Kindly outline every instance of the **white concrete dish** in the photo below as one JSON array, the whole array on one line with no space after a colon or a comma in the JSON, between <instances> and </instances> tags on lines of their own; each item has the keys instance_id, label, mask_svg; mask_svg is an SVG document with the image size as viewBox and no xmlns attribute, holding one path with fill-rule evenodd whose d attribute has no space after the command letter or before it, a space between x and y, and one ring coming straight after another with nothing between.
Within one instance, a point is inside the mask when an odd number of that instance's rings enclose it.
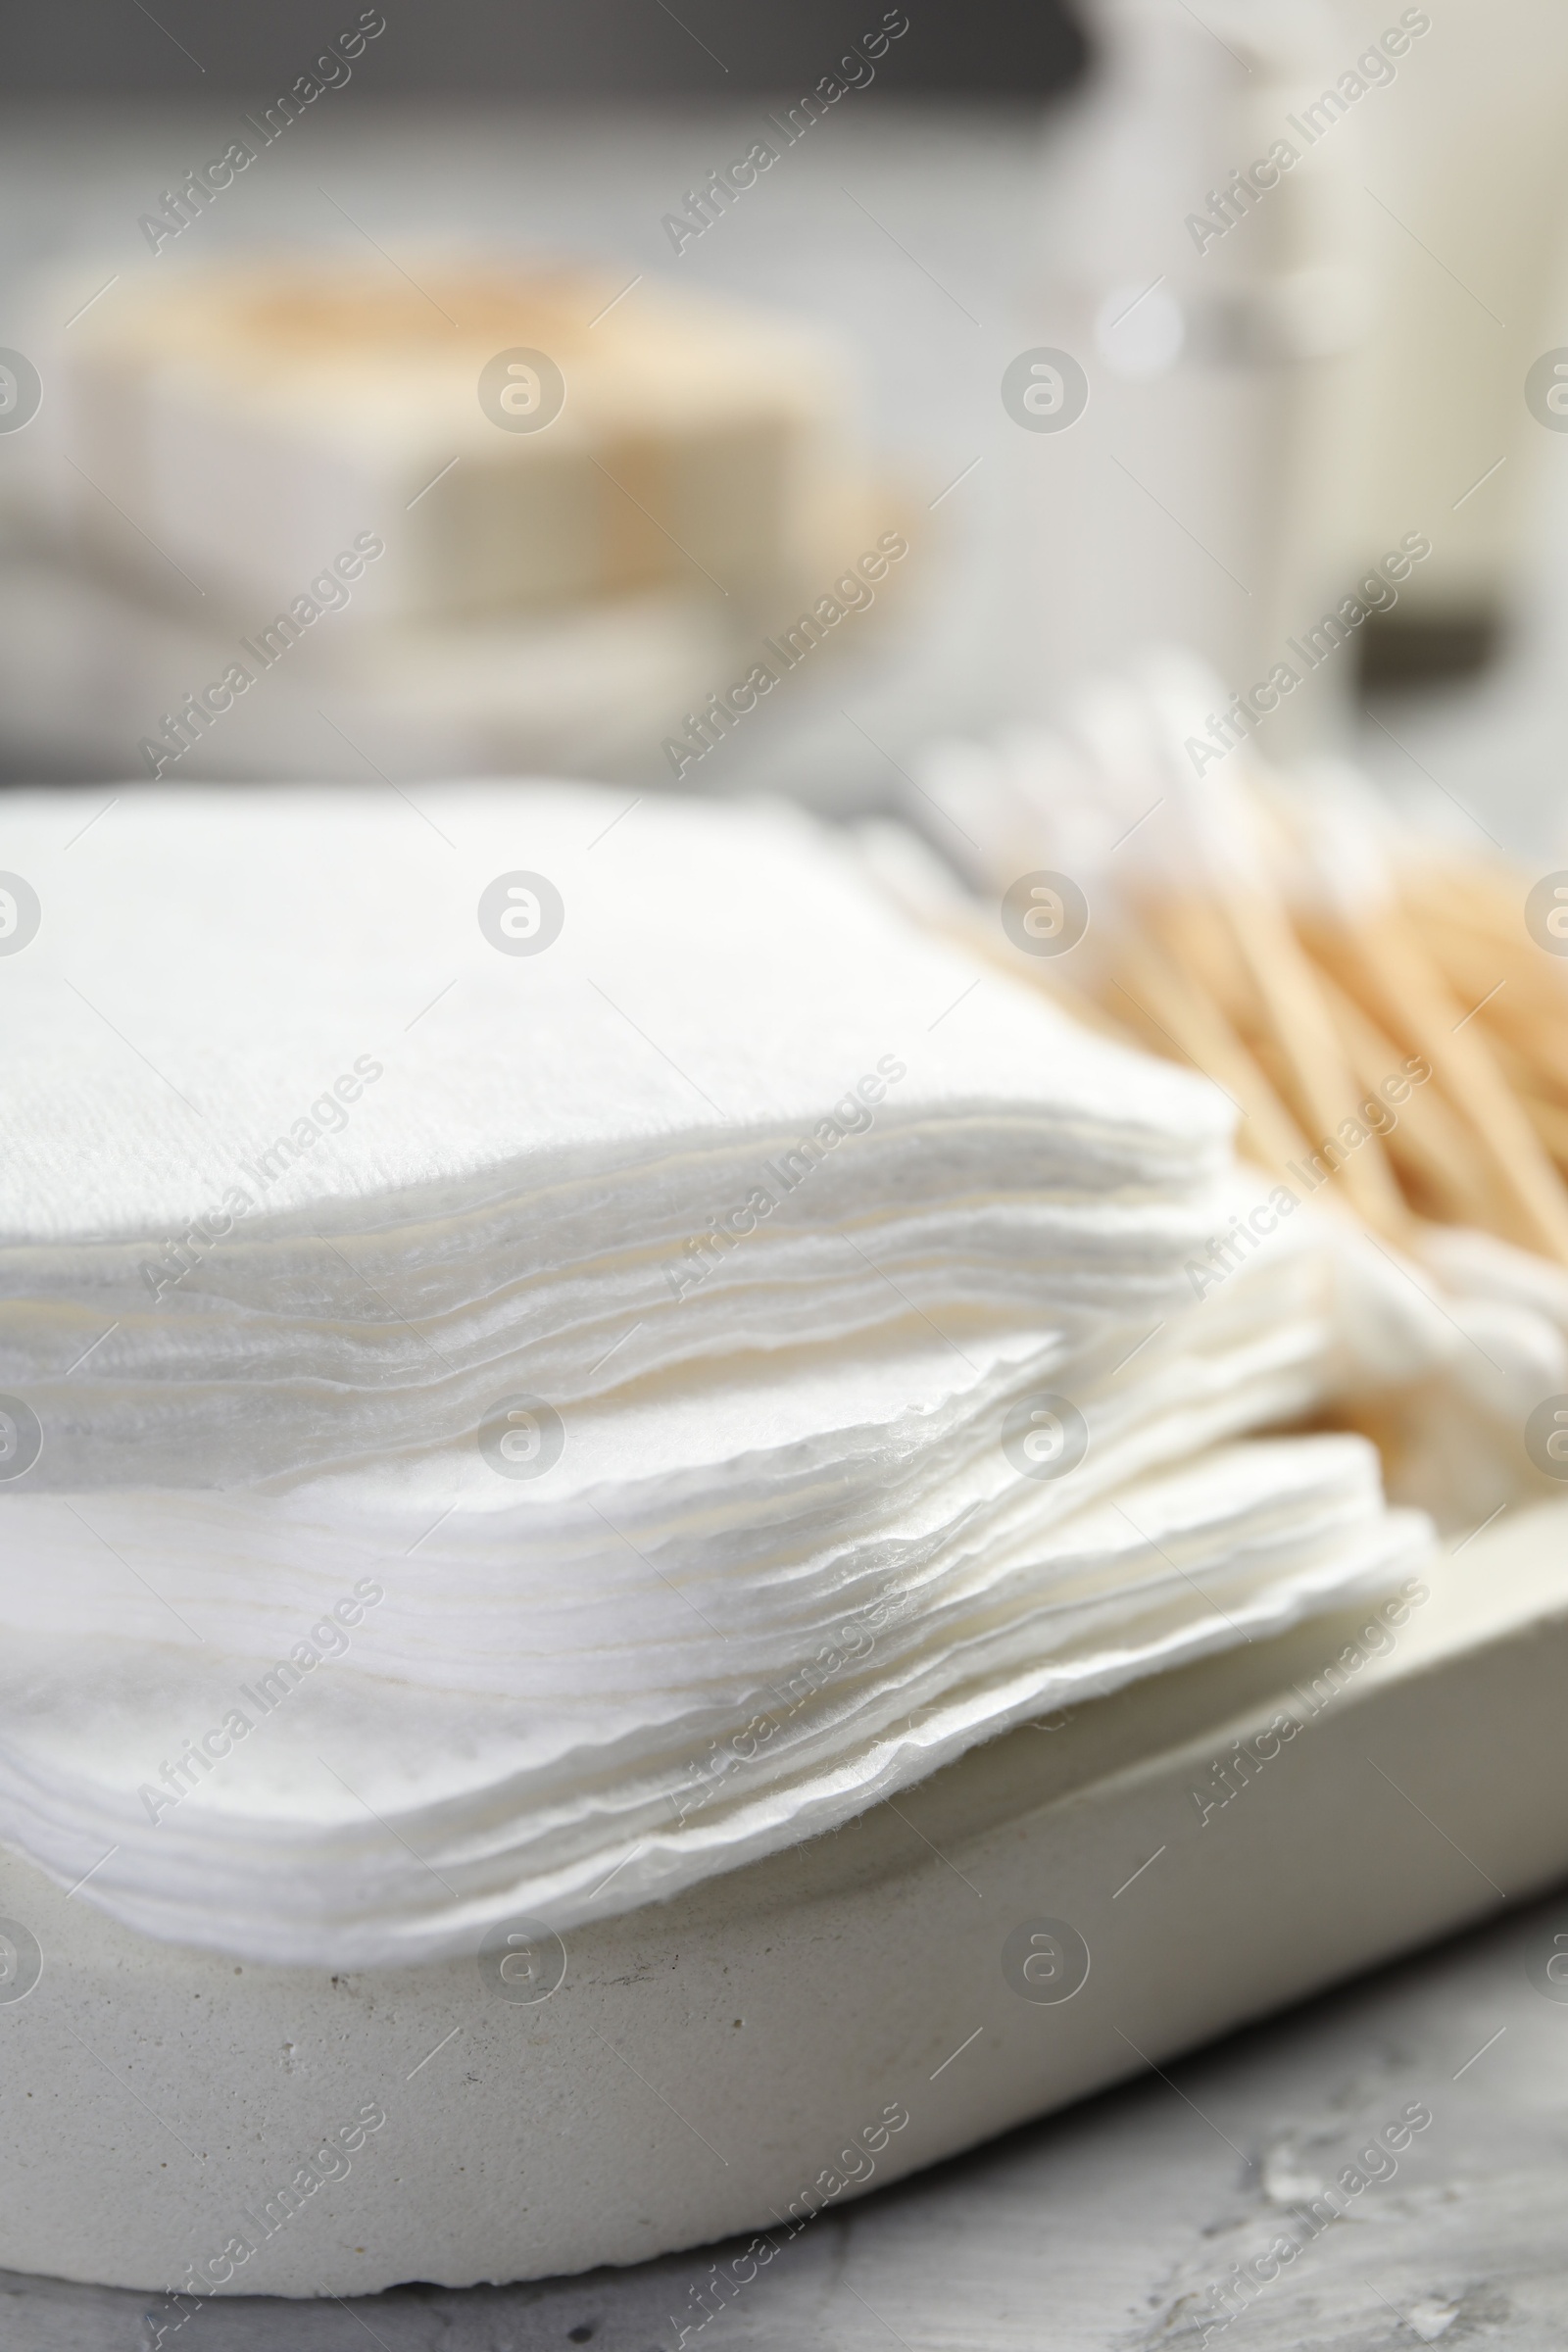
<instances>
[{"instance_id":1,"label":"white concrete dish","mask_svg":"<svg viewBox=\"0 0 1568 2352\"><path fill-rule=\"evenodd\" d=\"M1363 1613L1319 1623L1007 1736L835 1835L570 1936L563 1979L548 1939L416 1969L348 1975L256 1967L137 1938L10 1855L0 1858L0 2068L10 2128L0 2138L0 2265L154 2290L154 2342L198 2307L162 2290L350 2296L415 2278L455 2285L628 2263L742 2230L771 2233L738 2264L754 2274L811 2210L932 2162L1485 1912L1567 1871L1568 1511L1549 1508L1478 1537L1396 1627Z\"/></svg>"}]
</instances>

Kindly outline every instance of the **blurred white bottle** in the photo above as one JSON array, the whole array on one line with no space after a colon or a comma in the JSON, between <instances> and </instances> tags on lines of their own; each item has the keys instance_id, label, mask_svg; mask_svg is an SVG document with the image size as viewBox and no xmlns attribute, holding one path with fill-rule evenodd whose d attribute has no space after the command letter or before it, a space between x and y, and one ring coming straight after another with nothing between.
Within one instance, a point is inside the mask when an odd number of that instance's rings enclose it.
<instances>
[{"instance_id":1,"label":"blurred white bottle","mask_svg":"<svg viewBox=\"0 0 1568 2352\"><path fill-rule=\"evenodd\" d=\"M1430 22L1399 63L1397 82L1352 108L1337 129L1358 217L1357 241L1376 293L1372 330L1351 364L1362 462L1347 565L1373 560L1412 527L1431 537L1432 553L1405 585L1397 611L1374 623L1382 669L1450 673L1490 650L1524 585L1542 467L1568 465L1568 411L1544 400L1567 375L1530 387L1532 368L1568 343L1563 231L1568 222L1568 11L1559 0L1438 0L1429 8L1385 7L1378 23ZM1355 29L1368 24L1364 0L1330 0L1341 50L1353 59Z\"/></svg>"},{"instance_id":2,"label":"blurred white bottle","mask_svg":"<svg viewBox=\"0 0 1568 2352\"><path fill-rule=\"evenodd\" d=\"M1101 52L1098 73L1076 110L1046 138L1037 342L1072 353L1088 377L1088 408L1068 428L1017 430L1009 458L1028 515L1028 644L1033 707L1049 708L1063 681L1118 663L1151 640L1186 642L1243 694L1286 659L1285 642L1335 594L1353 531L1354 471L1346 466L1348 362L1368 317L1342 153L1289 128L1297 104L1336 63L1336 23L1316 0L1264 8L1206 0L1200 17L1178 0L1094 0L1087 12ZM1263 738L1283 751L1316 730L1323 688L1313 677L1299 696L1283 697Z\"/></svg>"}]
</instances>

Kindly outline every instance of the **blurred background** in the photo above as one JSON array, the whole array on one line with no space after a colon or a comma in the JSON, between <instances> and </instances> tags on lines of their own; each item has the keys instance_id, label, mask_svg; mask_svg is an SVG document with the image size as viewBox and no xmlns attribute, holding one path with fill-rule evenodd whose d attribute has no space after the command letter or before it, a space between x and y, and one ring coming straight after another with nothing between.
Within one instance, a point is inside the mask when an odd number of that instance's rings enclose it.
<instances>
[{"instance_id":1,"label":"blurred background","mask_svg":"<svg viewBox=\"0 0 1568 2352\"><path fill-rule=\"evenodd\" d=\"M623 0L208 11L187 0L87 0L10 29L0 184L10 233L0 282L0 769L6 780L417 778L532 769L714 792L783 790L838 813L917 805L922 745L1051 717L1065 691L1160 644L1188 647L1258 716L1257 742L1284 761L1339 750L1453 835L1539 857L1559 842L1568 601L1567 13L1545 0L1053 0L1053 5ZM1284 662L1300 680L1267 711L1251 696Z\"/></svg>"}]
</instances>

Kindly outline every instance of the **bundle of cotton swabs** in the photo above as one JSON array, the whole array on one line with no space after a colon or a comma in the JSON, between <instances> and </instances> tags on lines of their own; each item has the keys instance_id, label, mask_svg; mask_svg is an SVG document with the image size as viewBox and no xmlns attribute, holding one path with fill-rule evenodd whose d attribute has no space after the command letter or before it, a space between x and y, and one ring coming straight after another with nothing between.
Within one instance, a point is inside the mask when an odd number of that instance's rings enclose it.
<instances>
[{"instance_id":1,"label":"bundle of cotton swabs","mask_svg":"<svg viewBox=\"0 0 1568 2352\"><path fill-rule=\"evenodd\" d=\"M1315 761L1289 775L1271 768L1249 742L1198 778L1185 746L1218 689L1199 663L1165 655L1078 695L1058 727L933 750L909 809L971 884L966 896L911 842L872 829L869 860L908 908L1109 1031L1213 1080L1233 1102L1243 1161L1274 1179L1259 1200L1312 1205L1360 1228L1428 1312L1425 1371L1356 1402L1353 1417L1382 1443L1394 1485L1461 1526L1520 1493L1551 1491L1529 1432L1530 1413L1568 1380L1568 972L1530 928L1532 878L1404 824L1346 761ZM1004 916L1019 877L1059 868L1080 898L1079 922L1041 944L1008 935ZM1243 1221L1236 1248L1256 1249L1268 1207Z\"/></svg>"}]
</instances>

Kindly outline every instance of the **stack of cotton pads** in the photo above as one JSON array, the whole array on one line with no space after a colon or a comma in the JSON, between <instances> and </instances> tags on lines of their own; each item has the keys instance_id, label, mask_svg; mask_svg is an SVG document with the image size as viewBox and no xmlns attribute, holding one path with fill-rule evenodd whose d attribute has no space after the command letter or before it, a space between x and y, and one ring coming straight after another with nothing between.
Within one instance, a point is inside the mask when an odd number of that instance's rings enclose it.
<instances>
[{"instance_id":1,"label":"stack of cotton pads","mask_svg":"<svg viewBox=\"0 0 1568 2352\"><path fill-rule=\"evenodd\" d=\"M266 1959L356 1966L463 1950L518 1914L561 1928L660 1895L842 1821L1008 1725L1397 1580L1426 1540L1420 1517L1384 1510L1373 1450L1354 1437L1237 1440L1310 1409L1347 1371L1343 1240L1305 1210L1254 1255L1210 1249L1232 1220L1231 1109L1206 1084L1109 1045L904 924L806 818L545 785L395 792L13 799L0 842L6 1158L0 1180L0 1836L145 1934Z\"/></svg>"}]
</instances>

